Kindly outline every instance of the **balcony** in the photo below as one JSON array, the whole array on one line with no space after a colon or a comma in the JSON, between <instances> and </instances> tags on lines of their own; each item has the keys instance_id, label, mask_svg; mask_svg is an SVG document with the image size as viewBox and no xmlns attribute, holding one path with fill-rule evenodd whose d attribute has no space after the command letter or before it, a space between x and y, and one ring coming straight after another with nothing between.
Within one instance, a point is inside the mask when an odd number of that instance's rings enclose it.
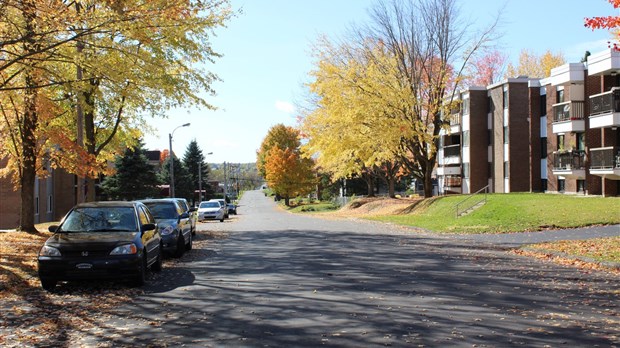
<instances>
[{"instance_id":1,"label":"balcony","mask_svg":"<svg viewBox=\"0 0 620 348\"><path fill-rule=\"evenodd\" d=\"M453 145L448 145L443 147L443 165L460 164L461 162L461 148L460 144L457 144Z\"/></svg>"},{"instance_id":2,"label":"balcony","mask_svg":"<svg viewBox=\"0 0 620 348\"><path fill-rule=\"evenodd\" d=\"M562 151L554 152L553 157L553 175L576 179L585 179L585 151Z\"/></svg>"},{"instance_id":3,"label":"balcony","mask_svg":"<svg viewBox=\"0 0 620 348\"><path fill-rule=\"evenodd\" d=\"M439 176L454 175L460 175L461 173L461 167L459 166L447 166L439 165L437 168L437 175Z\"/></svg>"},{"instance_id":4,"label":"balcony","mask_svg":"<svg viewBox=\"0 0 620 348\"><path fill-rule=\"evenodd\" d=\"M620 88L612 88L612 90L607 92L595 95L590 97L590 113L589 117L590 123L590 128L601 128L616 127L620 126Z\"/></svg>"},{"instance_id":5,"label":"balcony","mask_svg":"<svg viewBox=\"0 0 620 348\"><path fill-rule=\"evenodd\" d=\"M584 101L570 101L568 102L559 103L553 105L553 123L552 128L554 134L576 132L585 132L584 107Z\"/></svg>"},{"instance_id":6,"label":"balcony","mask_svg":"<svg viewBox=\"0 0 620 348\"><path fill-rule=\"evenodd\" d=\"M590 174L613 180L620 180L620 147L605 147L603 148L594 148L590 150Z\"/></svg>"},{"instance_id":7,"label":"balcony","mask_svg":"<svg viewBox=\"0 0 620 348\"><path fill-rule=\"evenodd\" d=\"M462 116L458 111L456 112L452 112L449 116L450 133L448 134L452 134L461 133L461 128Z\"/></svg>"}]
</instances>

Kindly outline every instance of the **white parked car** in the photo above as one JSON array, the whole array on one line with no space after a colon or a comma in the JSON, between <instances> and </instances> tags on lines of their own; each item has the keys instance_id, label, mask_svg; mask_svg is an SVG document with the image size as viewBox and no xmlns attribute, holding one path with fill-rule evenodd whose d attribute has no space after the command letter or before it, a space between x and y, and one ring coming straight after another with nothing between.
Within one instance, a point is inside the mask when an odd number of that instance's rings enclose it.
<instances>
[{"instance_id":1,"label":"white parked car","mask_svg":"<svg viewBox=\"0 0 620 348\"><path fill-rule=\"evenodd\" d=\"M221 206L219 202L213 201L204 201L200 203L197 211L198 221L213 220L218 220L223 223L225 216L225 209Z\"/></svg>"},{"instance_id":2,"label":"white parked car","mask_svg":"<svg viewBox=\"0 0 620 348\"><path fill-rule=\"evenodd\" d=\"M222 199L210 199L209 202L217 202L223 208L224 212L224 218L229 218L228 208L226 200Z\"/></svg>"}]
</instances>

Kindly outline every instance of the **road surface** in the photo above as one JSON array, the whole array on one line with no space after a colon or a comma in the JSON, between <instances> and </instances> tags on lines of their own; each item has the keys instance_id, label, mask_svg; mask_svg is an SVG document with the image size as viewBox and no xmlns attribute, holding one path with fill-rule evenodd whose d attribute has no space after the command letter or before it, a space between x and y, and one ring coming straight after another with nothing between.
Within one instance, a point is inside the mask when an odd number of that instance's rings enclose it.
<instances>
[{"instance_id":1,"label":"road surface","mask_svg":"<svg viewBox=\"0 0 620 348\"><path fill-rule=\"evenodd\" d=\"M620 345L619 276L599 272L588 272L515 255L479 241L420 234L396 226L364 221L327 219L286 213L257 190L243 195L237 215L223 223L215 222L199 223L198 242L180 261L168 261L163 272L154 276L145 289L145 295L98 318L98 328L72 337L72 343L91 346L284 347L409 347L414 346L437 347L497 347L520 346L611 347Z\"/></svg>"}]
</instances>

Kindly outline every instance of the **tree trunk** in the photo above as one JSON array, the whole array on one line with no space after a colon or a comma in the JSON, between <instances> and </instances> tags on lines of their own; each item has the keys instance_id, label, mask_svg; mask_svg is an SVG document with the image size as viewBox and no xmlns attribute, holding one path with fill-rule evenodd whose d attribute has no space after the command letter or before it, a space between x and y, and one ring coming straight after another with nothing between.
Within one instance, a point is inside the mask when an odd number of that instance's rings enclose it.
<instances>
[{"instance_id":1,"label":"tree trunk","mask_svg":"<svg viewBox=\"0 0 620 348\"><path fill-rule=\"evenodd\" d=\"M36 108L37 98L36 79L33 73L35 62L28 58L24 64L26 68L25 79L26 88L24 95L24 113L22 123L22 131L21 135L22 149L22 164L20 182L21 195L20 222L19 230L34 233L38 232L34 224L34 189L36 177L36 152L37 142L35 136L38 121L38 117ZM34 26L36 14L36 7L31 1L24 1L22 10L25 20L25 37L28 37L26 45L26 51L33 56L37 51L36 44L33 39L36 35Z\"/></svg>"},{"instance_id":2,"label":"tree trunk","mask_svg":"<svg viewBox=\"0 0 620 348\"><path fill-rule=\"evenodd\" d=\"M36 148L35 131L37 123L36 102L36 90L31 88L26 89L25 105L25 109L22 127L23 127L22 139L22 152L23 162L22 172L20 180L21 192L20 223L19 230L29 232L38 232L34 225L34 189L36 177ZM26 78L27 83L32 83L30 77Z\"/></svg>"},{"instance_id":3,"label":"tree trunk","mask_svg":"<svg viewBox=\"0 0 620 348\"><path fill-rule=\"evenodd\" d=\"M94 94L99 84L97 79L91 78L90 81L90 90L81 93L84 95L82 99L88 107L87 112L84 113L84 123L85 145L88 154L95 158L97 157L96 148L96 138L94 121L95 115L95 107ZM85 179L85 201L90 202L94 201L96 196L95 187L95 181L92 177L86 176Z\"/></svg>"},{"instance_id":4,"label":"tree trunk","mask_svg":"<svg viewBox=\"0 0 620 348\"><path fill-rule=\"evenodd\" d=\"M426 166L424 173L424 198L428 198L432 197L433 193L432 171L432 167Z\"/></svg>"},{"instance_id":5,"label":"tree trunk","mask_svg":"<svg viewBox=\"0 0 620 348\"><path fill-rule=\"evenodd\" d=\"M387 180L388 182L388 194L390 198L395 198L395 182L396 180L394 176L389 176Z\"/></svg>"}]
</instances>

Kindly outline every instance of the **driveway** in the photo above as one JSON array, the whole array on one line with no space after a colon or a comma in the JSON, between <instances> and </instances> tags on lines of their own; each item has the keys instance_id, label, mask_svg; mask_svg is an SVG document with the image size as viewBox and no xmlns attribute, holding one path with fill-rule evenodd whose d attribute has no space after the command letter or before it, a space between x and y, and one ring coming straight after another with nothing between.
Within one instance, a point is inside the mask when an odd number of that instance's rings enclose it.
<instances>
[{"instance_id":1,"label":"driveway","mask_svg":"<svg viewBox=\"0 0 620 348\"><path fill-rule=\"evenodd\" d=\"M609 347L620 346L619 277L605 273L588 272L509 254L492 245L475 240L440 237L373 222L323 219L286 213L276 207L273 201L256 192L247 192L240 203L238 215L223 223L213 222L198 224L199 236L217 236L185 255L180 261L171 263L146 286L144 295L121 308L106 312L99 318L96 330L71 334L72 345L101 346L275 347L369 347L454 346L458 347L555 346Z\"/></svg>"}]
</instances>

